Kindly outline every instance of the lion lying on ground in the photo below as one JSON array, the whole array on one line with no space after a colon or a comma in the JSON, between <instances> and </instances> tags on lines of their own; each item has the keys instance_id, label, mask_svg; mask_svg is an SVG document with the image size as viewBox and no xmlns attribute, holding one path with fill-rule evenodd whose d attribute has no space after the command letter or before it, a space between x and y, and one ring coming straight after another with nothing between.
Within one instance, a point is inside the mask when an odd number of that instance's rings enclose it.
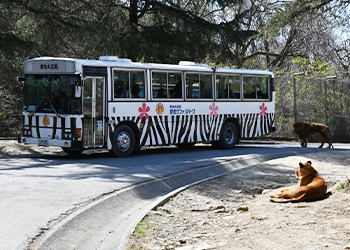
<instances>
[{"instance_id":1,"label":"lion lying on ground","mask_svg":"<svg viewBox=\"0 0 350 250\"><path fill-rule=\"evenodd\" d=\"M314 201L322 198L326 194L327 190L327 186L325 181L311 165L311 160L303 164L300 162L298 167L296 171L296 176L300 179L300 183L299 187L292 189L286 189L282 190L279 194L270 195L271 198L284 198L287 200L275 200L271 199L272 202L284 203L289 202L293 202Z\"/></svg>"},{"instance_id":2,"label":"lion lying on ground","mask_svg":"<svg viewBox=\"0 0 350 250\"><path fill-rule=\"evenodd\" d=\"M307 141L309 137L315 134L319 134L321 138L321 144L318 148L322 148L324 144L324 140L326 140L329 144L328 148L333 147L331 140L330 133L330 128L324 124L316 123L297 122L293 124L293 133L300 136L301 142L301 146L303 147L307 147Z\"/></svg>"}]
</instances>

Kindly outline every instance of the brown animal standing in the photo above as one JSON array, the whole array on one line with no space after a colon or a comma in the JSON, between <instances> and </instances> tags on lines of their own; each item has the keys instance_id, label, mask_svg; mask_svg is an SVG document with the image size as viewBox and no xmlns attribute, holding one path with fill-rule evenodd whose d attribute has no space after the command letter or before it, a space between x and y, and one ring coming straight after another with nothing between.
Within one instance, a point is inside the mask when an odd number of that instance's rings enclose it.
<instances>
[{"instance_id":1,"label":"brown animal standing","mask_svg":"<svg viewBox=\"0 0 350 250\"><path fill-rule=\"evenodd\" d=\"M282 190L279 194L274 195L270 195L271 198L284 198L287 200L275 200L271 199L272 202L284 203L289 202L293 202L313 201L318 200L325 196L327 190L327 186L325 181L311 165L311 161L304 163L304 164L300 162L298 167L296 171L296 176L300 179L300 183L299 187L292 189L286 189Z\"/></svg>"},{"instance_id":2,"label":"brown animal standing","mask_svg":"<svg viewBox=\"0 0 350 250\"><path fill-rule=\"evenodd\" d=\"M316 123L297 122L293 124L293 133L300 136L301 142L301 146L303 147L307 147L307 141L309 137L315 134L319 134L321 138L321 144L318 148L322 148L324 144L324 140L326 140L329 144L328 148L332 147L334 148L331 141L330 132L330 128L324 124Z\"/></svg>"}]
</instances>

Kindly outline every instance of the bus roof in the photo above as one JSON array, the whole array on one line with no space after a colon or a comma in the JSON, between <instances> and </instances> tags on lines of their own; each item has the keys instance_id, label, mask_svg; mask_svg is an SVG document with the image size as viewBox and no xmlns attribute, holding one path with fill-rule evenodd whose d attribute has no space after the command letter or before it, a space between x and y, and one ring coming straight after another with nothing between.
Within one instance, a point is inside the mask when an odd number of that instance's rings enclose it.
<instances>
[{"instance_id":1,"label":"bus roof","mask_svg":"<svg viewBox=\"0 0 350 250\"><path fill-rule=\"evenodd\" d=\"M179 71L184 71L205 72L212 73L214 72L224 74L237 74L268 75L273 77L273 73L269 71L265 70L234 69L232 68L212 68L205 64L195 64L194 62L186 61L181 61L178 65L172 64L147 63L133 62L130 59L120 58L113 56L101 56L99 60L78 59L70 58L48 57L40 57L26 60L24 63L24 73L73 73L77 74L82 73L83 66L100 67L108 67L115 68L113 67L145 69L156 70L164 70L168 71L172 70Z\"/></svg>"}]
</instances>

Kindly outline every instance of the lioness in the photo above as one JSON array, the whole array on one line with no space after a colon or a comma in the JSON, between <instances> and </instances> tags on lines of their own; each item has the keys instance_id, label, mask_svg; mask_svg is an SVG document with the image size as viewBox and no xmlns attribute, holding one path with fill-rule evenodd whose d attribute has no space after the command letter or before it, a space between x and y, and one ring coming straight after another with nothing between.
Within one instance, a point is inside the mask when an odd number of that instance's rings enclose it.
<instances>
[{"instance_id":1,"label":"lioness","mask_svg":"<svg viewBox=\"0 0 350 250\"><path fill-rule=\"evenodd\" d=\"M297 122L293 124L293 133L300 136L301 142L301 146L303 147L307 147L307 141L309 137L315 134L319 134L321 138L321 144L318 148L322 148L324 144L324 140L326 140L329 144L328 148L333 147L331 140L330 133L330 128L324 124L316 123Z\"/></svg>"},{"instance_id":2,"label":"lioness","mask_svg":"<svg viewBox=\"0 0 350 250\"><path fill-rule=\"evenodd\" d=\"M327 186L325 181L311 165L311 161L304 163L304 164L300 162L298 167L296 171L296 176L300 179L300 183L299 187L291 189L286 189L282 190L279 194L270 195L271 198L284 198L287 200L274 200L272 199L269 201L283 203L289 202L293 202L313 201L317 200L321 198L326 194L327 190Z\"/></svg>"}]
</instances>

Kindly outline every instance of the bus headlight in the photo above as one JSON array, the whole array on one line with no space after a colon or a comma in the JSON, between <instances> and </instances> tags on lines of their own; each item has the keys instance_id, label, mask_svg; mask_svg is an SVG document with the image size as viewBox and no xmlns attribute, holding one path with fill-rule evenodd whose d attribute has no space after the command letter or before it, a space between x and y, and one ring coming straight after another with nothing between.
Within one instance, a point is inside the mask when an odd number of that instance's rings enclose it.
<instances>
[{"instance_id":1,"label":"bus headlight","mask_svg":"<svg viewBox=\"0 0 350 250\"><path fill-rule=\"evenodd\" d=\"M68 133L67 133L63 135L65 136L64 137L67 139L71 139L72 138L72 134Z\"/></svg>"},{"instance_id":2,"label":"bus headlight","mask_svg":"<svg viewBox=\"0 0 350 250\"><path fill-rule=\"evenodd\" d=\"M31 136L32 134L30 130L26 129L23 130L23 135L26 136Z\"/></svg>"}]
</instances>

